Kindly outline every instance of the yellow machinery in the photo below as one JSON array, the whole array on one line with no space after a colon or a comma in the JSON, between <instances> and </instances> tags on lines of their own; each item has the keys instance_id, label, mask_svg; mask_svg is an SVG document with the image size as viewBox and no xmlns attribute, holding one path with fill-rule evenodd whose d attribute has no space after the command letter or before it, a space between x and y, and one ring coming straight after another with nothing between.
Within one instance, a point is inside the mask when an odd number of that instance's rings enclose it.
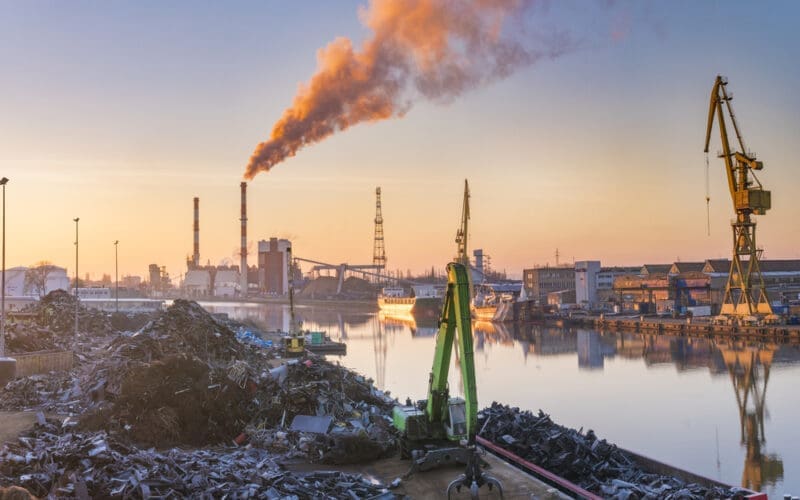
<instances>
[{"instance_id":1,"label":"yellow machinery","mask_svg":"<svg viewBox=\"0 0 800 500\"><path fill-rule=\"evenodd\" d=\"M729 188L737 219L732 223L733 237L732 262L720 311L722 315L740 318L756 315L771 315L773 311L768 300L760 267L759 257L761 250L756 247L756 221L751 219L751 215L764 215L771 206L770 191L764 190L754 171L763 169L763 163L756 160L755 156L746 149L730 103L732 96L726 92L727 80L721 76L717 76L711 93L704 152L708 153L710 138L714 119L716 115L721 138L722 150L720 157L724 160ZM740 151L732 151L729 143L725 119L725 108L734 128Z\"/></svg>"},{"instance_id":2,"label":"yellow machinery","mask_svg":"<svg viewBox=\"0 0 800 500\"><path fill-rule=\"evenodd\" d=\"M288 284L290 308L290 319L289 332L282 337L284 354L287 356L295 357L302 356L305 351L305 337L296 325L294 309L293 277L294 271L292 258L291 247L287 248L287 259L289 267L288 274Z\"/></svg>"}]
</instances>

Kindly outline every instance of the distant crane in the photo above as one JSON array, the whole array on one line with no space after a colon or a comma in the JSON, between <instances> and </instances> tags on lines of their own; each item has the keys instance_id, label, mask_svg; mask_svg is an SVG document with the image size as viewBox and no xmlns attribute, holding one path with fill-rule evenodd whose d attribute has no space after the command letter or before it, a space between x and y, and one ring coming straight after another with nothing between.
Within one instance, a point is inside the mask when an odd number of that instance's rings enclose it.
<instances>
[{"instance_id":1,"label":"distant crane","mask_svg":"<svg viewBox=\"0 0 800 500\"><path fill-rule=\"evenodd\" d=\"M381 202L381 187L376 187L376 215L374 221L375 226L374 231L373 265L376 266L377 272L380 273L385 270L387 261L385 251L383 227L382 209Z\"/></svg>"},{"instance_id":2,"label":"distant crane","mask_svg":"<svg viewBox=\"0 0 800 500\"><path fill-rule=\"evenodd\" d=\"M470 267L470 262L467 250L468 246L468 223L470 216L469 200L470 196L469 188L467 179L465 179L461 221L455 240L457 244L457 253L454 261L458 263L462 264L468 268Z\"/></svg>"},{"instance_id":3,"label":"distant crane","mask_svg":"<svg viewBox=\"0 0 800 500\"><path fill-rule=\"evenodd\" d=\"M708 154L709 144L715 113L716 113L723 151L719 156L724 159L729 188L736 214L736 220L732 222L733 238L733 253L730 271L720 312L725 316L741 317L755 315L771 315L773 312L767 297L759 261L761 250L756 247L756 221L751 219L751 215L764 215L771 206L771 193L763 188L754 171L763 169L763 162L756 161L755 154L747 152L730 102L733 97L726 92L727 80L721 76L717 76L711 93L704 153ZM724 113L724 108L728 111L741 151L732 151L729 143Z\"/></svg>"}]
</instances>

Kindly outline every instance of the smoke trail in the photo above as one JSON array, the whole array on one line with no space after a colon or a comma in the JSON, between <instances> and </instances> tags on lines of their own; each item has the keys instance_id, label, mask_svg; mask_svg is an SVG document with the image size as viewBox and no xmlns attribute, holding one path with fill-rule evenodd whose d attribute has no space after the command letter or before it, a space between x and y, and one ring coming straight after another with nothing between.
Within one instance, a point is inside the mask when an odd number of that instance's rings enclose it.
<instances>
[{"instance_id":1,"label":"smoke trail","mask_svg":"<svg viewBox=\"0 0 800 500\"><path fill-rule=\"evenodd\" d=\"M368 8L359 10L361 21L372 30L374 36L364 41L359 51L348 38L337 38L317 53L318 70L308 83L302 84L291 105L273 127L270 139L257 145L246 169L245 178L249 180L295 154L302 147L322 140L337 131L344 130L357 123L377 121L404 115L410 108L413 100L419 97L441 102L448 102L467 90L510 75L513 71L546 56L555 57L567 49L570 44L562 37L547 39L522 34L522 19L532 4L532 0L371 0Z\"/></svg>"}]
</instances>

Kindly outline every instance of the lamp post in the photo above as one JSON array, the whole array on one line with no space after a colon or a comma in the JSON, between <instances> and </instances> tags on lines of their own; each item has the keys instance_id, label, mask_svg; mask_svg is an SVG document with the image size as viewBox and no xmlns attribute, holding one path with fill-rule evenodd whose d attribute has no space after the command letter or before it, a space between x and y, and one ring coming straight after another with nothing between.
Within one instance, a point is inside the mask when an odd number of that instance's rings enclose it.
<instances>
[{"instance_id":1,"label":"lamp post","mask_svg":"<svg viewBox=\"0 0 800 500\"><path fill-rule=\"evenodd\" d=\"M75 276L75 312L73 348L74 350L76 345L78 333L78 327L79 299L78 295L79 283L78 260L79 250L78 227L79 219L77 216L74 220L75 224L75 229L76 235L75 242L76 250L75 255L76 259Z\"/></svg>"},{"instance_id":2,"label":"lamp post","mask_svg":"<svg viewBox=\"0 0 800 500\"><path fill-rule=\"evenodd\" d=\"M2 289L0 293L0 390L11 380L16 376L16 360L14 359L5 357L5 186L9 179L3 176L0 180L0 184L3 188L2 213Z\"/></svg>"},{"instance_id":3,"label":"lamp post","mask_svg":"<svg viewBox=\"0 0 800 500\"><path fill-rule=\"evenodd\" d=\"M114 244L115 248L115 305L116 313L119 313L118 291L119 287L118 278L118 245L119 241L115 240Z\"/></svg>"},{"instance_id":4,"label":"lamp post","mask_svg":"<svg viewBox=\"0 0 800 500\"><path fill-rule=\"evenodd\" d=\"M5 357L5 271L6 267L5 262L5 187L9 179L4 176L0 181L0 185L2 185L2 267L2 288L0 292L0 358Z\"/></svg>"}]
</instances>

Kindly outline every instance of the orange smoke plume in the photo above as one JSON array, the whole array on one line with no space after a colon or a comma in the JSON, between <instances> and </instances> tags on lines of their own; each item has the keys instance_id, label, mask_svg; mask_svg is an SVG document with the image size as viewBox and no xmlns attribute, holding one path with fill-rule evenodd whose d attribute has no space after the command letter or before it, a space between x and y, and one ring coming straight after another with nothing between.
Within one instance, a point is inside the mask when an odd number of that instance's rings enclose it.
<instances>
[{"instance_id":1,"label":"orange smoke plume","mask_svg":"<svg viewBox=\"0 0 800 500\"><path fill-rule=\"evenodd\" d=\"M348 38L337 38L317 53L318 70L308 83L302 84L292 104L273 127L270 138L257 146L246 168L245 178L249 180L295 154L304 146L318 142L336 132L362 122L371 122L402 116L417 97L446 102L467 90L507 76L515 70L545 56L553 57L566 50L567 44L561 37L548 41L521 35L523 16L531 5L530 0L371 0L368 8L360 10L361 21L374 33L356 50Z\"/></svg>"}]
</instances>

